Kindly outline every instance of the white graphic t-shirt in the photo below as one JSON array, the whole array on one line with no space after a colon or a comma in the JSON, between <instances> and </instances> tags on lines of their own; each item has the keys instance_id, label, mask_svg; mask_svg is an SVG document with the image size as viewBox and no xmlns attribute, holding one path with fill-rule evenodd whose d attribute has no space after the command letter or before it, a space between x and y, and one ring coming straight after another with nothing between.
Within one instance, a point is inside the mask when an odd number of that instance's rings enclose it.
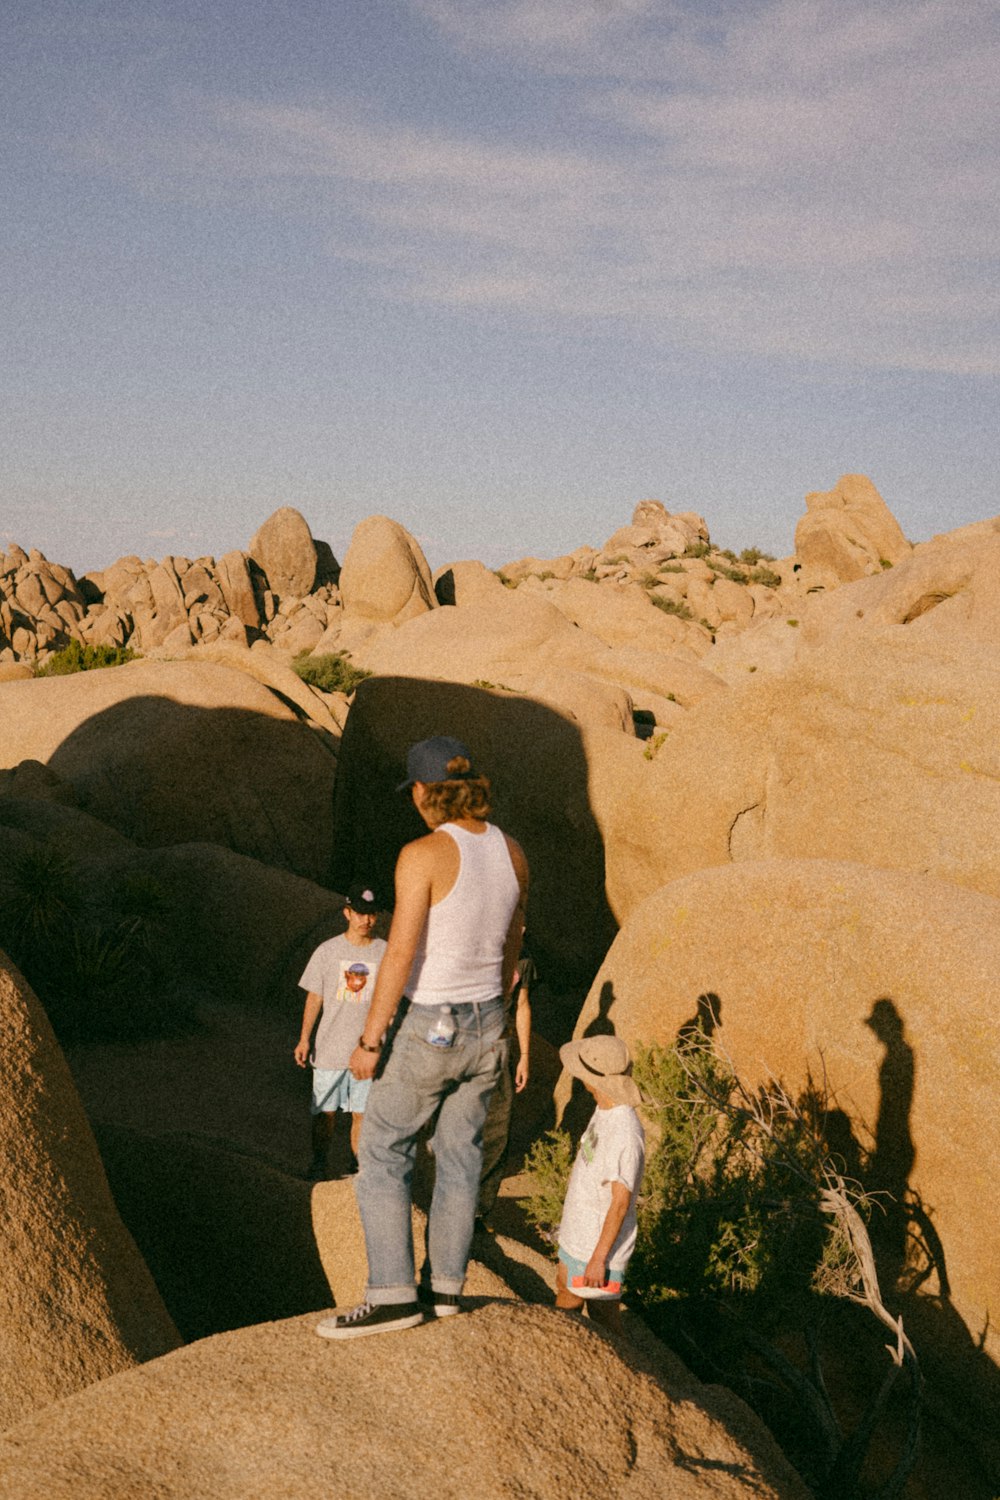
<instances>
[{"instance_id":1,"label":"white graphic t-shirt","mask_svg":"<svg viewBox=\"0 0 1000 1500\"><path fill-rule=\"evenodd\" d=\"M343 934L320 945L313 954L299 982L300 987L319 996L324 1001L315 1035L311 1062L313 1067L324 1070L345 1069L360 1037L367 1016L379 963L386 948L385 939L373 939L367 944L354 944Z\"/></svg>"},{"instance_id":2,"label":"white graphic t-shirt","mask_svg":"<svg viewBox=\"0 0 1000 1500\"><path fill-rule=\"evenodd\" d=\"M645 1141L643 1127L635 1110L626 1104L609 1109L597 1109L583 1135L570 1177L558 1237L559 1246L577 1259L587 1262L598 1243L611 1202L611 1184L619 1180L629 1189L631 1194L628 1211L608 1258L609 1266L622 1271L631 1256L636 1237L636 1203L644 1169Z\"/></svg>"}]
</instances>

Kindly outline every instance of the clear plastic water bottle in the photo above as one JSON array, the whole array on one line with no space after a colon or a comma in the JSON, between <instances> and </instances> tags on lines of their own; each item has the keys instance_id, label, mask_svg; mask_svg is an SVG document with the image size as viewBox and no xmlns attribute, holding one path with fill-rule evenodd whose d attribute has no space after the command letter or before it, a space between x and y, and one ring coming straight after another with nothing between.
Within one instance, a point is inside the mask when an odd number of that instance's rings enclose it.
<instances>
[{"instance_id":1,"label":"clear plastic water bottle","mask_svg":"<svg viewBox=\"0 0 1000 1500\"><path fill-rule=\"evenodd\" d=\"M429 1044L441 1048L448 1048L454 1043L456 1032L456 1026L451 1007L443 1006L433 1024L426 1033L426 1039Z\"/></svg>"}]
</instances>

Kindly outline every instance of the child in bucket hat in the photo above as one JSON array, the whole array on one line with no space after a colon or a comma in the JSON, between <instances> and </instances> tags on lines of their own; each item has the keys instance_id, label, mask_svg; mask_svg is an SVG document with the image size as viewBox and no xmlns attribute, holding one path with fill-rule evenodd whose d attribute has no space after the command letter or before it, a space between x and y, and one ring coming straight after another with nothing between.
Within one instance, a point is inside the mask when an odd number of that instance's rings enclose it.
<instances>
[{"instance_id":1,"label":"child in bucket hat","mask_svg":"<svg viewBox=\"0 0 1000 1500\"><path fill-rule=\"evenodd\" d=\"M596 1109L582 1137L569 1182L558 1234L557 1308L580 1311L586 1305L589 1315L606 1327L620 1327L620 1300L624 1275L636 1241L636 1205L645 1163L645 1135L636 1110L642 1098L631 1076L631 1057L625 1041L611 1035L598 1035L567 1043L559 1050L564 1069L581 1082L595 1100Z\"/></svg>"}]
</instances>

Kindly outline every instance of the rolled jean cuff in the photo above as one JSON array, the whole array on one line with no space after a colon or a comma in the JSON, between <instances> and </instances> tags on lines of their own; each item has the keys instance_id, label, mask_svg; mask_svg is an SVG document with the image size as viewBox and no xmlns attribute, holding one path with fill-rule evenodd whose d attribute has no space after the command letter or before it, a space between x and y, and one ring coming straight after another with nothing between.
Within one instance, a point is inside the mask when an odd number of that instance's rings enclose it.
<instances>
[{"instance_id":1,"label":"rolled jean cuff","mask_svg":"<svg viewBox=\"0 0 1000 1500\"><path fill-rule=\"evenodd\" d=\"M443 1277L432 1274L431 1279L431 1287L434 1292L451 1295L459 1295L463 1292L464 1278L455 1278Z\"/></svg>"},{"instance_id":2,"label":"rolled jean cuff","mask_svg":"<svg viewBox=\"0 0 1000 1500\"><path fill-rule=\"evenodd\" d=\"M368 1286L365 1299L373 1306L393 1305L414 1302L418 1299L415 1283L383 1287Z\"/></svg>"}]
</instances>

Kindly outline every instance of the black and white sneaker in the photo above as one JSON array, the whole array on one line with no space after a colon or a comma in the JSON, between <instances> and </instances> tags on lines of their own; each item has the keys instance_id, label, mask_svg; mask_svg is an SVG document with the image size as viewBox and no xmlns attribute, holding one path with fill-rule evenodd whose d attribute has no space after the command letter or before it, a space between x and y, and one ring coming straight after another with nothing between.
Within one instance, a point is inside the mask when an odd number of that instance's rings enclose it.
<instances>
[{"instance_id":1,"label":"black and white sneaker","mask_svg":"<svg viewBox=\"0 0 1000 1500\"><path fill-rule=\"evenodd\" d=\"M365 1301L355 1307L322 1320L316 1327L316 1332L319 1336L332 1339L345 1339L404 1329L418 1325L424 1321L424 1311L414 1302L375 1305Z\"/></svg>"},{"instance_id":2,"label":"black and white sneaker","mask_svg":"<svg viewBox=\"0 0 1000 1500\"><path fill-rule=\"evenodd\" d=\"M455 1315L461 1312L460 1297L456 1294L438 1292L423 1286L418 1286L418 1301L428 1314L438 1318Z\"/></svg>"}]
</instances>

